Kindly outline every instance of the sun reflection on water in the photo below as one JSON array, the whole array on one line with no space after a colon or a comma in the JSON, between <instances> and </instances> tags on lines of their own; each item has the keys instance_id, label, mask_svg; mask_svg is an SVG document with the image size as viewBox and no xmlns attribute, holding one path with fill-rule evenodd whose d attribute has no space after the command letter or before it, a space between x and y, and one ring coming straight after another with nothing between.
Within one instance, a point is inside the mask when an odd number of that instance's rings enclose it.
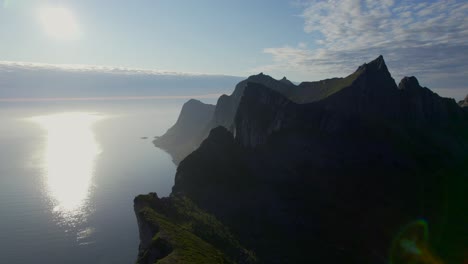
<instances>
[{"instance_id":1,"label":"sun reflection on water","mask_svg":"<svg viewBox=\"0 0 468 264\"><path fill-rule=\"evenodd\" d=\"M104 118L102 115L92 113L74 112L56 114L32 117L31 120L41 126L46 132L45 146L43 152L43 160L42 164L45 182L49 198L52 203L51 207L54 214L58 214L66 224L73 226L78 223L84 221L89 208L86 208L88 200L93 177L96 157L100 154L101 150L99 145L96 140L92 128L93 124Z\"/></svg>"}]
</instances>

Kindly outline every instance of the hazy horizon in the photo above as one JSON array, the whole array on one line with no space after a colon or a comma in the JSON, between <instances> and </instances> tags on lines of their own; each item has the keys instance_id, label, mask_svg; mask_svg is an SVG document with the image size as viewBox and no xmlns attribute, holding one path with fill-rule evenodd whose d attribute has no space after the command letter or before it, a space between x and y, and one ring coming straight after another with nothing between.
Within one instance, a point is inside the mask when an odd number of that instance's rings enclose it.
<instances>
[{"instance_id":1,"label":"hazy horizon","mask_svg":"<svg viewBox=\"0 0 468 264\"><path fill-rule=\"evenodd\" d=\"M123 68L104 66L78 65L59 65L17 62L0 62L0 103L5 102L70 101L97 101L130 100L175 99L216 99L223 94L231 94L236 84L247 77L193 73L181 73L142 69ZM427 87L441 96L461 100L466 96L467 90L462 88ZM317 80L291 80L296 83L304 81L319 81ZM426 84L425 80L418 79L421 83ZM345 75L335 77L344 77L352 72ZM396 82L400 81L394 77Z\"/></svg>"},{"instance_id":2,"label":"hazy horizon","mask_svg":"<svg viewBox=\"0 0 468 264\"><path fill-rule=\"evenodd\" d=\"M0 35L4 36L0 48L0 87L4 90L23 82L27 76L32 80L31 71L37 71L47 76L69 72L76 74L90 74L79 80L83 87L66 87L70 90L95 89L99 96L113 96L117 89L99 95L98 87L88 88L86 82L93 82L97 87L105 74L127 77L120 80L136 88L128 96L141 96L140 85L153 86L150 96L193 95L231 93L234 83L247 76L263 72L277 79L285 76L294 82L315 81L335 77L344 77L351 73L360 65L382 54L396 82L405 76L416 76L422 84L442 95L460 100L467 93L468 59L466 51L468 40L467 3L463 1L411 1L403 0L361 1L357 0L333 1L297 0L272 2L267 0L226 2L207 0L194 2L174 1L113 1L112 5L102 2L69 0L60 2L23 0L19 1L5 1L0 9ZM157 76L168 76L192 80L202 76L211 81L198 83L209 88L192 86L180 87L189 82L179 82L176 88L151 83ZM49 83L55 85L56 79L43 78L28 85ZM34 87L27 87L25 92L34 97ZM230 79L230 82L210 82L219 78ZM79 96L94 97L92 92ZM13 97L25 97L21 94ZM63 97L59 94L52 97Z\"/></svg>"}]
</instances>

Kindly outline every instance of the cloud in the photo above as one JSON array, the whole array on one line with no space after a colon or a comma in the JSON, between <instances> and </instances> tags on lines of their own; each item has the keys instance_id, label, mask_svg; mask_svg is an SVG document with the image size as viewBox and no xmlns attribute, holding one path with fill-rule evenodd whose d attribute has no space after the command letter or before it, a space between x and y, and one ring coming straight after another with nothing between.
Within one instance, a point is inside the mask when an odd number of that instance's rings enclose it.
<instances>
[{"instance_id":1,"label":"cloud","mask_svg":"<svg viewBox=\"0 0 468 264\"><path fill-rule=\"evenodd\" d=\"M400 78L405 75L416 75L423 84L450 87L466 86L468 71L468 15L468 2L449 0L431 2L380 0L337 0L321 1L309 0L301 1L304 31L315 38L308 48L303 42L298 45L266 48L263 52L272 55L273 63L256 69L276 72L287 69L301 76L309 76L321 78L346 75L355 70L357 66L382 54L394 76Z\"/></svg>"},{"instance_id":2,"label":"cloud","mask_svg":"<svg viewBox=\"0 0 468 264\"><path fill-rule=\"evenodd\" d=\"M167 99L215 99L219 98L222 94L205 94L199 95L179 95L153 96L125 96L103 97L55 97L33 98L0 98L0 102L7 102L11 103L20 102L52 102L75 101L117 101L140 100L144 100Z\"/></svg>"},{"instance_id":3,"label":"cloud","mask_svg":"<svg viewBox=\"0 0 468 264\"><path fill-rule=\"evenodd\" d=\"M39 70L52 71L75 72L88 72L108 74L142 75L177 76L222 76L224 75L189 72L177 72L165 71L150 69L146 69L122 67L117 67L93 65L71 64L51 64L30 62L8 61L0 61L0 71L6 71L11 72L15 70L30 70L35 71Z\"/></svg>"},{"instance_id":4,"label":"cloud","mask_svg":"<svg viewBox=\"0 0 468 264\"><path fill-rule=\"evenodd\" d=\"M0 102L45 100L49 101L60 100L118 100L125 99L132 100L174 98L185 98L188 93L193 98L209 96L213 97L223 93L230 93L235 85L244 78L231 76L172 72L142 69L135 69L119 67L111 67L80 65L60 65L20 62L0 62Z\"/></svg>"}]
</instances>

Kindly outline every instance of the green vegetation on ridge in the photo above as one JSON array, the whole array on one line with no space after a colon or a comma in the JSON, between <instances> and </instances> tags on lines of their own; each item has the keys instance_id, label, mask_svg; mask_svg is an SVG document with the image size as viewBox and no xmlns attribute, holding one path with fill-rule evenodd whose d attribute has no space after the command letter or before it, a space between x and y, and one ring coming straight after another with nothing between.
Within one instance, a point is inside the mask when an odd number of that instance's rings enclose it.
<instances>
[{"instance_id":1,"label":"green vegetation on ridge","mask_svg":"<svg viewBox=\"0 0 468 264\"><path fill-rule=\"evenodd\" d=\"M154 261L158 264L175 263L252 263L256 262L255 257L252 253L244 249L225 226L221 223L213 216L201 210L188 199L184 197L171 196L170 198L164 198L160 199L151 194L148 195L140 195L135 200L135 209L137 214L142 218L139 220L152 226L157 230L152 239L151 246L141 253L136 264L152 263L152 251L162 252L167 251L168 255Z\"/></svg>"}]
</instances>

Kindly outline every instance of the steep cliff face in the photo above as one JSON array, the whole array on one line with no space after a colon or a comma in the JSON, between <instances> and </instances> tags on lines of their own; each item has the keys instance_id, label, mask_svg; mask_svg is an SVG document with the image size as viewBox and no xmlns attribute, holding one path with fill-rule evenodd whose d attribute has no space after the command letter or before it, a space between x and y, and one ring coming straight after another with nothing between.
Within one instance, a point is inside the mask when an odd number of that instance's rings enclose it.
<instances>
[{"instance_id":1,"label":"steep cliff face","mask_svg":"<svg viewBox=\"0 0 468 264\"><path fill-rule=\"evenodd\" d=\"M255 83L263 85L286 96L290 95L296 86L290 82L284 79L279 81L267 75L261 74L251 76L245 80L236 85L234 92L229 96L224 95L218 100L213 118L208 128L208 131L218 126L223 126L232 132L234 119L237 109L245 90L249 83Z\"/></svg>"},{"instance_id":2,"label":"steep cliff face","mask_svg":"<svg viewBox=\"0 0 468 264\"><path fill-rule=\"evenodd\" d=\"M173 161L177 164L189 153L196 149L199 145L199 142L205 138L204 131L213 115L215 109L215 105L205 104L197 100L191 99L183 105L181 112L177 121L163 136L157 138L153 141L154 145L166 150L172 155Z\"/></svg>"},{"instance_id":3,"label":"steep cliff face","mask_svg":"<svg viewBox=\"0 0 468 264\"><path fill-rule=\"evenodd\" d=\"M455 100L447 98L442 98L427 88L420 86L418 80L413 76L411 77L404 77L399 84L399 88L401 92L400 98L401 102L400 116L414 122L427 122L425 123L435 122L446 125L454 120L460 120L466 116L456 104Z\"/></svg>"},{"instance_id":4,"label":"steep cliff face","mask_svg":"<svg viewBox=\"0 0 468 264\"><path fill-rule=\"evenodd\" d=\"M243 146L255 147L257 145L266 143L268 136L280 129L283 123L287 121L286 113L288 106L292 102L280 94L260 84L254 83L248 83L236 116L234 131L238 140L240 140Z\"/></svg>"}]
</instances>

